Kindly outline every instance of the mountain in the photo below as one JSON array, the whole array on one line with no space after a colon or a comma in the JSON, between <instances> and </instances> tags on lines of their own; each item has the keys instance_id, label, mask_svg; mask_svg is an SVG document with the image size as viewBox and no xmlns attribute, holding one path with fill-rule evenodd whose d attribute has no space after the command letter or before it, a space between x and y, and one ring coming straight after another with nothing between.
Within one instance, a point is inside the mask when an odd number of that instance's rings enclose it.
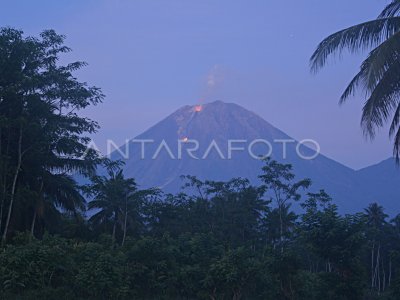
<instances>
[{"instance_id":1,"label":"mountain","mask_svg":"<svg viewBox=\"0 0 400 300\"><path fill-rule=\"evenodd\" d=\"M356 170L356 175L368 192L368 196L366 200L370 202L377 202L384 206L388 214L399 213L400 211L400 166L397 165L394 158L390 158L375 165L370 166L357 171Z\"/></svg>"},{"instance_id":2,"label":"mountain","mask_svg":"<svg viewBox=\"0 0 400 300\"><path fill-rule=\"evenodd\" d=\"M313 157L316 151L301 144L254 113L236 104L217 101L199 106L184 106L123 146L112 154L111 159L121 159L125 161L125 175L136 179L142 187L159 187L168 192L178 192L182 186L181 175L194 175L201 179L226 180L237 177L249 178L252 183L259 184L258 176L261 172L262 162L254 156L264 155L272 149L271 157L279 162L292 164L297 178L309 178L313 181L312 192L323 188L332 196L343 212L351 212L358 211L374 201L383 203L386 207L399 210L400 206L396 200L400 192L400 174L391 161L357 171L347 167L321 154L312 159L305 159L301 156ZM243 150L232 150L229 160L229 146L237 148L242 146ZM188 151L198 145L197 150ZM282 141L286 141L285 146Z\"/></svg>"}]
</instances>

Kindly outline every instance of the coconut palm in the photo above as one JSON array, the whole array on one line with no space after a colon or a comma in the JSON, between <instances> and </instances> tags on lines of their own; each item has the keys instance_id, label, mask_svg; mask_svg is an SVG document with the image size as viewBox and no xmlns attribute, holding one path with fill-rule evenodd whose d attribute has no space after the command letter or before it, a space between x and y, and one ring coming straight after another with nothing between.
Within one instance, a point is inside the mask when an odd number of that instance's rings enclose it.
<instances>
[{"instance_id":1,"label":"coconut palm","mask_svg":"<svg viewBox=\"0 0 400 300\"><path fill-rule=\"evenodd\" d=\"M371 238L371 289L378 288L380 291L380 282L381 282L379 270L380 270L381 258L381 238L382 228L386 222L385 218L389 217L384 213L384 208L376 203L372 203L365 210L366 223L369 226Z\"/></svg>"},{"instance_id":2,"label":"coconut palm","mask_svg":"<svg viewBox=\"0 0 400 300\"><path fill-rule=\"evenodd\" d=\"M400 238L400 214L397 214L399 215L395 215L397 216L391 220L391 222L395 231L398 237L399 236Z\"/></svg>"},{"instance_id":3,"label":"coconut palm","mask_svg":"<svg viewBox=\"0 0 400 300\"><path fill-rule=\"evenodd\" d=\"M127 227L128 211L128 201L131 201L136 191L136 184L133 178L125 179L122 170L115 171L109 169L108 178L104 176L96 176L92 178L92 184L85 189L95 198L87 204L89 209L98 209L99 211L93 215L89 220L95 224L101 224L112 223L112 241L115 242L116 229L118 224L120 225L123 231L123 242L125 239Z\"/></svg>"},{"instance_id":4,"label":"coconut palm","mask_svg":"<svg viewBox=\"0 0 400 300\"><path fill-rule=\"evenodd\" d=\"M385 220L388 216L388 215L384 213L384 208L376 203L371 203L365 210L365 214L367 218L367 224L373 228L375 229L379 229L385 224Z\"/></svg>"},{"instance_id":5,"label":"coconut palm","mask_svg":"<svg viewBox=\"0 0 400 300\"><path fill-rule=\"evenodd\" d=\"M382 127L390 121L389 137L393 138L394 145L393 152L399 162L400 151L400 47L400 0L393 0L376 19L347 28L329 36L320 43L311 58L311 69L315 72L326 65L328 58L336 54L341 55L344 50L354 53L364 50L370 49L368 56L361 65L360 70L351 81L341 96L340 103L343 103L358 90L364 91L366 100L362 113L361 125L365 135L370 138L374 138L377 129Z\"/></svg>"},{"instance_id":6,"label":"coconut palm","mask_svg":"<svg viewBox=\"0 0 400 300\"><path fill-rule=\"evenodd\" d=\"M75 181L71 176L64 174L54 174L46 172L40 182L40 186L33 204L33 214L31 226L31 235L34 236L35 225L38 218L41 219L45 218L47 214L56 213L58 216L61 211L76 214L85 210L85 199L80 193L77 185Z\"/></svg>"}]
</instances>

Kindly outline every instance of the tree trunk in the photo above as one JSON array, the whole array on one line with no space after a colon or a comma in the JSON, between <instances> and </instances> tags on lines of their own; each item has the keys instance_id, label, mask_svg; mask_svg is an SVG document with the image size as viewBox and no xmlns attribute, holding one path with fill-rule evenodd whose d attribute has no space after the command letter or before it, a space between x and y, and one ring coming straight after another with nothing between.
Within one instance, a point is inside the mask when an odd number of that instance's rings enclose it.
<instances>
[{"instance_id":1,"label":"tree trunk","mask_svg":"<svg viewBox=\"0 0 400 300\"><path fill-rule=\"evenodd\" d=\"M6 159L5 161L1 163L5 163L1 167L3 171L4 172L0 175L3 176L2 186L3 185L2 195L2 199L0 213L0 235L2 231L3 219L4 207L6 202L7 182L7 177L8 163ZM10 143L10 137L9 139L10 134L9 132L8 136L5 154L6 158L7 157L9 153Z\"/></svg>"},{"instance_id":2,"label":"tree trunk","mask_svg":"<svg viewBox=\"0 0 400 300\"><path fill-rule=\"evenodd\" d=\"M115 240L116 232L117 218L118 212L116 211L113 213L115 214L114 219L114 221L112 235L112 245L114 248Z\"/></svg>"},{"instance_id":3,"label":"tree trunk","mask_svg":"<svg viewBox=\"0 0 400 300\"><path fill-rule=\"evenodd\" d=\"M32 222L31 227L31 238L34 238L34 233L35 225L37 217L37 203L34 203L34 213ZM39 205L44 202L43 195L44 180L42 179L40 184L40 188L38 194L39 196L38 201L40 201L40 203Z\"/></svg>"},{"instance_id":4,"label":"tree trunk","mask_svg":"<svg viewBox=\"0 0 400 300\"><path fill-rule=\"evenodd\" d=\"M115 239L116 225L116 223L114 222L112 234L112 243L114 246Z\"/></svg>"},{"instance_id":5,"label":"tree trunk","mask_svg":"<svg viewBox=\"0 0 400 300\"><path fill-rule=\"evenodd\" d=\"M240 300L241 298L241 293L240 289L233 289L233 296L232 300Z\"/></svg>"},{"instance_id":6,"label":"tree trunk","mask_svg":"<svg viewBox=\"0 0 400 300\"><path fill-rule=\"evenodd\" d=\"M371 253L371 290L373 289L374 285L375 278L374 277L374 253L375 243L374 241L372 246Z\"/></svg>"},{"instance_id":7,"label":"tree trunk","mask_svg":"<svg viewBox=\"0 0 400 300\"><path fill-rule=\"evenodd\" d=\"M20 171L20 169L22 162L22 125L21 125L19 133L18 146L18 160L14 176L11 190L10 201L7 217L3 234L2 239L3 246L6 242L9 224L10 222L13 205L15 197L16 188L18 176Z\"/></svg>"},{"instance_id":8,"label":"tree trunk","mask_svg":"<svg viewBox=\"0 0 400 300\"><path fill-rule=\"evenodd\" d=\"M125 241L126 237L127 225L128 207L127 202L127 196L126 194L125 201L125 211L124 222L123 237L121 245L124 246Z\"/></svg>"},{"instance_id":9,"label":"tree trunk","mask_svg":"<svg viewBox=\"0 0 400 300\"><path fill-rule=\"evenodd\" d=\"M211 295L209 295L211 300L216 300L217 299L216 290L217 290L216 287L215 287L210 294Z\"/></svg>"},{"instance_id":10,"label":"tree trunk","mask_svg":"<svg viewBox=\"0 0 400 300\"><path fill-rule=\"evenodd\" d=\"M380 254L380 245L378 245L377 253L376 258L374 274L374 279L375 281L374 286L378 288L378 292L380 292L380 274L379 270Z\"/></svg>"},{"instance_id":11,"label":"tree trunk","mask_svg":"<svg viewBox=\"0 0 400 300\"><path fill-rule=\"evenodd\" d=\"M3 196L2 199L0 207L0 233L1 235L2 227L2 223L3 219L2 221L3 217L2 219L3 215L4 201L5 200Z\"/></svg>"},{"instance_id":12,"label":"tree trunk","mask_svg":"<svg viewBox=\"0 0 400 300\"><path fill-rule=\"evenodd\" d=\"M283 227L282 210L282 205L279 205L279 210L280 226L280 237L281 255L283 252Z\"/></svg>"},{"instance_id":13,"label":"tree trunk","mask_svg":"<svg viewBox=\"0 0 400 300\"><path fill-rule=\"evenodd\" d=\"M1 234L2 224L3 210L5 199L5 192L3 192L1 196L0 213L0 232ZM2 127L0 127L0 168L2 169L6 166L3 166L3 162L2 147ZM4 191L6 184L5 185L5 180L4 181L2 180L1 182L1 186L4 188L2 190ZM3 179L2 174L0 174L1 178L1 179ZM5 179L5 176L4 178Z\"/></svg>"},{"instance_id":14,"label":"tree trunk","mask_svg":"<svg viewBox=\"0 0 400 300\"><path fill-rule=\"evenodd\" d=\"M31 234L31 238L34 238L34 232L37 215L37 211L35 207L34 209L34 213L31 225L31 231L30 229Z\"/></svg>"},{"instance_id":15,"label":"tree trunk","mask_svg":"<svg viewBox=\"0 0 400 300\"><path fill-rule=\"evenodd\" d=\"M2 194L1 197L2 198L0 208L0 234L2 231L3 215L4 206L6 198L6 181L4 176L4 181L2 182L3 188Z\"/></svg>"},{"instance_id":16,"label":"tree trunk","mask_svg":"<svg viewBox=\"0 0 400 300\"><path fill-rule=\"evenodd\" d=\"M382 271L383 275L382 284L382 292L384 292L386 287L386 274L384 262L383 257L382 259Z\"/></svg>"},{"instance_id":17,"label":"tree trunk","mask_svg":"<svg viewBox=\"0 0 400 300\"><path fill-rule=\"evenodd\" d=\"M392 270L392 260L390 256L389 267L389 273L388 280L388 284L389 288L391 286Z\"/></svg>"}]
</instances>

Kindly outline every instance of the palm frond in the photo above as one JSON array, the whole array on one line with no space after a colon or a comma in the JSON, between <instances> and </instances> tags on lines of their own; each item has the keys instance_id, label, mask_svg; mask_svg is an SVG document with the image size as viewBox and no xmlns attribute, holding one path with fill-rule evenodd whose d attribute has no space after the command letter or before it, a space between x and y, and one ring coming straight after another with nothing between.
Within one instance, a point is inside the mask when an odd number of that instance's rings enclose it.
<instances>
[{"instance_id":1,"label":"palm frond","mask_svg":"<svg viewBox=\"0 0 400 300\"><path fill-rule=\"evenodd\" d=\"M44 185L44 193L46 197L55 207L59 207L68 211L85 210L85 200L82 195L78 191L76 182L71 176L64 174L53 174L47 171L42 173L42 178Z\"/></svg>"},{"instance_id":2,"label":"palm frond","mask_svg":"<svg viewBox=\"0 0 400 300\"><path fill-rule=\"evenodd\" d=\"M361 124L365 135L374 138L376 128L383 126L390 116L393 111L396 110L399 103L400 81L400 61L395 61L385 73L364 105L363 110Z\"/></svg>"},{"instance_id":3,"label":"palm frond","mask_svg":"<svg viewBox=\"0 0 400 300\"><path fill-rule=\"evenodd\" d=\"M364 72L363 67L361 67L361 69L357 74L351 81L348 85L343 93L340 98L339 104L343 104L349 97L354 95L356 90L359 86L363 76Z\"/></svg>"},{"instance_id":4,"label":"palm frond","mask_svg":"<svg viewBox=\"0 0 400 300\"><path fill-rule=\"evenodd\" d=\"M393 116L392 121L389 132L389 136L392 137L398 129L400 121L400 105L398 105L396 110Z\"/></svg>"},{"instance_id":5,"label":"palm frond","mask_svg":"<svg viewBox=\"0 0 400 300\"><path fill-rule=\"evenodd\" d=\"M91 200L88 204L88 209L107 209L111 210L111 205L110 200L109 202L107 198L103 199L97 199Z\"/></svg>"},{"instance_id":6,"label":"palm frond","mask_svg":"<svg viewBox=\"0 0 400 300\"><path fill-rule=\"evenodd\" d=\"M354 95L356 89L361 85L363 89L368 95L371 94L390 66L393 65L399 56L400 44L400 32L397 32L373 50L370 53L366 60L362 64L359 72L352 80L343 93L340 100L340 104L342 104L352 95Z\"/></svg>"},{"instance_id":7,"label":"palm frond","mask_svg":"<svg viewBox=\"0 0 400 300\"><path fill-rule=\"evenodd\" d=\"M393 17L399 15L400 9L400 0L394 0L389 4L388 4L378 17L378 18L382 18Z\"/></svg>"},{"instance_id":8,"label":"palm frond","mask_svg":"<svg viewBox=\"0 0 400 300\"><path fill-rule=\"evenodd\" d=\"M399 163L400 163L400 128L398 128L397 132L394 139L394 144L393 153L396 158L396 162Z\"/></svg>"},{"instance_id":9,"label":"palm frond","mask_svg":"<svg viewBox=\"0 0 400 300\"><path fill-rule=\"evenodd\" d=\"M341 54L344 49L348 49L350 52L355 53L359 51L375 47L394 34L400 29L400 17L392 17L388 18L383 18L370 21L350 27L329 36L320 43L310 59L311 69L315 73L326 64L328 58L333 54L337 53Z\"/></svg>"},{"instance_id":10,"label":"palm frond","mask_svg":"<svg viewBox=\"0 0 400 300\"><path fill-rule=\"evenodd\" d=\"M108 211L104 210L100 210L100 211L96 213L92 216L89 219L89 221L94 223L95 224L101 224L108 221L111 218L112 214Z\"/></svg>"}]
</instances>

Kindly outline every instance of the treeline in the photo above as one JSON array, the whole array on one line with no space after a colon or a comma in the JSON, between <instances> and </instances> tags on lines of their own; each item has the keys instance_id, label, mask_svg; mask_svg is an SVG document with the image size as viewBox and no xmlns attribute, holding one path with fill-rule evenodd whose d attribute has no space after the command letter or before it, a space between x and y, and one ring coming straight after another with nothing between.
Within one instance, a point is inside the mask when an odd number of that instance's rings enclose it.
<instances>
[{"instance_id":1,"label":"treeline","mask_svg":"<svg viewBox=\"0 0 400 300\"><path fill-rule=\"evenodd\" d=\"M156 190L137 191L131 179L124 179L120 171L110 172L110 176L95 178L95 183L87 187L92 190L93 200L88 206L96 209L89 219L67 213L60 213L56 223L49 223L35 232L36 238L32 237L30 232L16 234L0 253L0 272L1 292L4 299L30 299L37 297L44 299L319 299L398 299L400 294L400 216L390 220L378 204L372 204L361 213L341 216L325 191L316 194L310 193L302 200L297 197L298 182L293 182L290 167L267 160L263 178L267 178L263 187L253 187L244 179L237 179L227 182L200 181L194 177L186 177L188 192L175 195L164 195ZM278 186L280 198L287 199L280 207L275 196L268 197L267 185L272 190ZM295 199L301 202L302 212L296 215L289 206Z\"/></svg>"},{"instance_id":2,"label":"treeline","mask_svg":"<svg viewBox=\"0 0 400 300\"><path fill-rule=\"evenodd\" d=\"M133 179L124 178L120 162L111 162L87 147L90 141L87 135L94 133L98 127L97 123L82 116L78 111L102 101L104 97L99 89L78 81L72 73L85 65L81 61L64 66L59 64L60 55L71 50L64 45L64 38L53 31L45 31L38 37L25 37L21 31L7 28L0 30L0 231L1 235L0 262L0 299L306 299L398 299L400 295L400 216L390 219L378 204L372 204L359 214L341 216L326 192L309 193L310 180L296 180L291 166L268 159L260 172L261 186L253 186L245 179L234 179L228 182L203 181L191 176L184 177L184 189L177 195L163 194L158 189L140 190ZM86 186L79 186L70 174L80 174L90 180ZM105 167L106 175L95 175L100 165ZM295 210L291 207L295 203L299 208Z\"/></svg>"}]
</instances>

